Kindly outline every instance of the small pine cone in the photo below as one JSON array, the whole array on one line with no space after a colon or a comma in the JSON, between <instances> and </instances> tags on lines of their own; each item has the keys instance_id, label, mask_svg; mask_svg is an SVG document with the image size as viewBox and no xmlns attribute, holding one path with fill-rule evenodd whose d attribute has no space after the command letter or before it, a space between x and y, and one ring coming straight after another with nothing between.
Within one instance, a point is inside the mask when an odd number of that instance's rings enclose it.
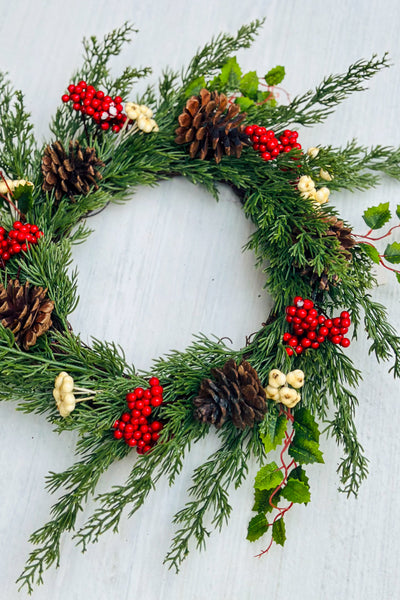
<instances>
[{"instance_id":1,"label":"small pine cone","mask_svg":"<svg viewBox=\"0 0 400 600\"><path fill-rule=\"evenodd\" d=\"M59 140L51 145L47 145L43 155L41 167L44 179L42 186L43 190L50 192L54 190L56 202L59 202L63 196L68 196L71 200L76 195L87 195L92 187L95 191L99 187L97 183L102 177L97 169L106 165L97 157L95 149L88 147L82 149L78 141L73 142L69 142L68 153Z\"/></svg>"},{"instance_id":2,"label":"small pine cone","mask_svg":"<svg viewBox=\"0 0 400 600\"><path fill-rule=\"evenodd\" d=\"M190 143L189 152L191 158L197 157L202 160L213 154L218 164L224 152L227 156L234 155L239 159L243 146L248 144L248 137L244 132L244 126L241 125L247 115L240 112L240 107L235 104L228 105L228 101L226 96L215 91L211 92L203 88L198 96L193 96L188 100L182 113L179 117L179 126L175 132L177 136L175 140L177 144Z\"/></svg>"},{"instance_id":3,"label":"small pine cone","mask_svg":"<svg viewBox=\"0 0 400 600\"><path fill-rule=\"evenodd\" d=\"M0 283L0 321L4 327L9 328L15 336L16 342L26 350L35 345L38 337L47 331L52 326L51 315L55 303L46 297L47 289L43 289L42 287L32 286L27 282L22 286L18 280L10 280L6 288Z\"/></svg>"},{"instance_id":4,"label":"small pine cone","mask_svg":"<svg viewBox=\"0 0 400 600\"><path fill-rule=\"evenodd\" d=\"M340 246L340 251L348 261L351 261L352 257L350 250L352 248L356 245L356 239L351 235L352 230L350 227L346 227L343 221L338 219L334 216L330 216L322 219L329 224L329 229L323 235L327 237L332 236L336 236L339 242Z\"/></svg>"},{"instance_id":5,"label":"small pine cone","mask_svg":"<svg viewBox=\"0 0 400 600\"><path fill-rule=\"evenodd\" d=\"M243 360L239 366L232 358L225 363L222 369L215 368L210 372L215 381L205 378L201 383L198 396L193 401L195 407L194 417L203 423L214 424L218 430L225 422L229 417L235 426L242 430L246 427L252 427L254 423L262 421L267 410L266 395L256 372L247 361Z\"/></svg>"}]
</instances>

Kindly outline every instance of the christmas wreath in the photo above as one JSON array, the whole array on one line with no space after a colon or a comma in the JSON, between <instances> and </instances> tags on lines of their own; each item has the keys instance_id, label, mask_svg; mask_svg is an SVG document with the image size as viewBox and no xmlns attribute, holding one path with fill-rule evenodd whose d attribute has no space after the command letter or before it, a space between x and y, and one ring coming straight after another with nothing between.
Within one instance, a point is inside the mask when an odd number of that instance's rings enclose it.
<instances>
[{"instance_id":1,"label":"christmas wreath","mask_svg":"<svg viewBox=\"0 0 400 600\"><path fill-rule=\"evenodd\" d=\"M151 70L128 67L117 79L111 77L108 60L119 52L133 30L128 23L99 41L94 37L84 41L84 59L51 123L52 139L42 147L37 144L21 92L14 90L3 73L0 80L0 358L0 398L18 401L19 411L43 413L57 432L78 431L77 462L64 472L48 474L47 489L62 494L52 508L50 521L30 536L35 547L18 582L31 592L35 583L42 583L44 569L59 562L61 534L71 531L82 551L108 529L117 530L125 506L131 515L141 506L162 475L173 485L189 447L214 427L222 444L194 473L189 500L175 516L176 533L165 562L178 570L192 542L202 548L209 533L209 522L219 530L232 513L227 489L242 485L252 456L260 465L249 500L254 512L246 534L250 542L269 535L263 555L274 542L283 545L285 538L284 514L296 503L309 503L310 487L304 465L324 462L319 444L320 426L343 447L344 456L338 467L341 490L356 495L368 469L353 421L357 398L354 392L361 375L345 352L355 336L365 333L378 360L394 359L393 375L400 375L400 339L387 321L385 310L368 293L375 282L372 266L377 262L399 275L393 265L400 263L400 243L388 243L383 255L373 246L372 230L383 227L391 216L388 203L367 209L363 217L371 231L357 236L329 202L331 191L367 189L377 184L381 173L400 179L400 150L380 146L365 148L352 141L342 149L318 146L303 151L296 127L322 122L351 92L363 90L363 83L389 64L386 56L357 61L344 74L327 76L317 88L282 105L276 101L276 87L284 78L284 67L274 67L261 80L255 71L243 74L235 56L238 49L249 46L262 22L256 21L240 29L236 36L220 35L198 52L182 75L166 69L157 91L151 86L134 102L128 101L132 84ZM136 370L114 344L96 340L88 347L71 328L67 317L77 306L77 274L71 270L71 246L88 237L87 218L110 203L127 199L135 186L155 184L173 176L183 176L218 197L218 184L226 183L238 194L245 214L256 227L246 247L253 250L275 305L258 332L248 337L246 346L235 352L221 340L198 335L187 349L155 360L150 374ZM77 515L110 465L130 454L133 466L127 481L97 496L98 507L81 528L75 529ZM276 461L267 462L267 454L278 449Z\"/></svg>"}]
</instances>

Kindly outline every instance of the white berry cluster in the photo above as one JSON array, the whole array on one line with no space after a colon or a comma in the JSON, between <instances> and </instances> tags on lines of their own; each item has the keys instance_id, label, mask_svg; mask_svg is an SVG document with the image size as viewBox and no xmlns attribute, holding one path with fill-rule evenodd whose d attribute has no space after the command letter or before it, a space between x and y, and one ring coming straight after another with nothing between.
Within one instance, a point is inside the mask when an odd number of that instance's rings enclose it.
<instances>
[{"instance_id":1,"label":"white berry cluster","mask_svg":"<svg viewBox=\"0 0 400 600\"><path fill-rule=\"evenodd\" d=\"M298 391L304 384L305 376L303 371L299 369L290 372L286 375L277 369L272 369L269 374L269 380L268 385L265 389L267 398L283 404L289 408L293 408L301 400L301 396Z\"/></svg>"},{"instance_id":2,"label":"white berry cluster","mask_svg":"<svg viewBox=\"0 0 400 600\"><path fill-rule=\"evenodd\" d=\"M27 180L22 179L20 180L15 180L5 179L4 181L0 181L0 194L6 195L12 193L17 187L22 186L27 186L34 187L33 183Z\"/></svg>"},{"instance_id":3,"label":"white berry cluster","mask_svg":"<svg viewBox=\"0 0 400 600\"><path fill-rule=\"evenodd\" d=\"M128 118L132 121L134 121L137 128L145 133L158 132L159 128L156 122L153 118L153 111L148 107L144 105L139 105L132 102L128 102L125 106L125 112Z\"/></svg>"},{"instance_id":4,"label":"white berry cluster","mask_svg":"<svg viewBox=\"0 0 400 600\"><path fill-rule=\"evenodd\" d=\"M316 205L321 205L329 201L330 190L326 187L321 187L320 189L316 189L314 180L310 176L304 175L298 181L297 187L300 192L301 197L305 199L309 198L313 200Z\"/></svg>"},{"instance_id":5,"label":"white berry cluster","mask_svg":"<svg viewBox=\"0 0 400 600\"><path fill-rule=\"evenodd\" d=\"M68 373L63 371L55 378L53 393L53 396L56 402L57 407L62 417L68 417L75 408L77 402L92 399L96 392L83 388L75 387L73 378ZM77 399L74 394L91 394L87 397Z\"/></svg>"}]
</instances>

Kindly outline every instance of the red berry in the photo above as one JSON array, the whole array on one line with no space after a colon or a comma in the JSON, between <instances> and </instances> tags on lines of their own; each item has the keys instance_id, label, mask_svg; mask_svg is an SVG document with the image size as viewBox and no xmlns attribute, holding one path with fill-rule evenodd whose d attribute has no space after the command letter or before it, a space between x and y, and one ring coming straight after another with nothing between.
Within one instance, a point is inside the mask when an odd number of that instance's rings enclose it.
<instances>
[{"instance_id":1,"label":"red berry","mask_svg":"<svg viewBox=\"0 0 400 600\"><path fill-rule=\"evenodd\" d=\"M279 154L279 150L278 148L274 148L271 152L271 154L272 158L276 158Z\"/></svg>"},{"instance_id":2,"label":"red berry","mask_svg":"<svg viewBox=\"0 0 400 600\"><path fill-rule=\"evenodd\" d=\"M299 151L302 147L301 144L297 143L294 143L292 146L292 148L299 149Z\"/></svg>"},{"instance_id":3,"label":"red berry","mask_svg":"<svg viewBox=\"0 0 400 600\"><path fill-rule=\"evenodd\" d=\"M118 430L114 431L114 435L113 433L115 439L122 439L123 435L122 431Z\"/></svg>"},{"instance_id":4,"label":"red berry","mask_svg":"<svg viewBox=\"0 0 400 600\"><path fill-rule=\"evenodd\" d=\"M319 344L323 343L325 341L325 337L321 335L318 335L316 339Z\"/></svg>"},{"instance_id":5,"label":"red berry","mask_svg":"<svg viewBox=\"0 0 400 600\"><path fill-rule=\"evenodd\" d=\"M255 130L255 134L258 136L260 136L264 134L266 130L264 129L266 128L261 127L257 127Z\"/></svg>"},{"instance_id":6,"label":"red berry","mask_svg":"<svg viewBox=\"0 0 400 600\"><path fill-rule=\"evenodd\" d=\"M301 341L301 345L303 348L307 348L310 347L312 342L307 338L303 338Z\"/></svg>"},{"instance_id":7,"label":"red berry","mask_svg":"<svg viewBox=\"0 0 400 600\"><path fill-rule=\"evenodd\" d=\"M305 331L304 328L297 326L299 325L294 325L293 327L295 335L302 335L304 332Z\"/></svg>"},{"instance_id":8,"label":"red berry","mask_svg":"<svg viewBox=\"0 0 400 600\"><path fill-rule=\"evenodd\" d=\"M159 439L160 435L158 433L154 432L155 433L152 433L151 437L154 442L155 442Z\"/></svg>"},{"instance_id":9,"label":"red berry","mask_svg":"<svg viewBox=\"0 0 400 600\"><path fill-rule=\"evenodd\" d=\"M259 144L258 152L259 151L261 153L265 153L267 149L266 145L261 143L262 144Z\"/></svg>"},{"instance_id":10,"label":"red berry","mask_svg":"<svg viewBox=\"0 0 400 600\"><path fill-rule=\"evenodd\" d=\"M345 348L349 347L351 343L350 339L348 338L343 337L340 343L341 346Z\"/></svg>"},{"instance_id":11,"label":"red berry","mask_svg":"<svg viewBox=\"0 0 400 600\"><path fill-rule=\"evenodd\" d=\"M128 440L126 440L126 442L129 446L133 447L137 445L137 440L133 439L135 438L131 438Z\"/></svg>"},{"instance_id":12,"label":"red berry","mask_svg":"<svg viewBox=\"0 0 400 600\"><path fill-rule=\"evenodd\" d=\"M285 135L281 135L279 139L280 139L281 143L283 146L287 146L289 143L289 139Z\"/></svg>"},{"instance_id":13,"label":"red berry","mask_svg":"<svg viewBox=\"0 0 400 600\"><path fill-rule=\"evenodd\" d=\"M131 413L133 418L135 419L139 419L141 415L141 411L137 410L135 406L135 409L131 411L133 412Z\"/></svg>"},{"instance_id":14,"label":"red berry","mask_svg":"<svg viewBox=\"0 0 400 600\"><path fill-rule=\"evenodd\" d=\"M253 143L253 149L256 151L260 150L259 149L259 144L257 143Z\"/></svg>"},{"instance_id":15,"label":"red berry","mask_svg":"<svg viewBox=\"0 0 400 600\"><path fill-rule=\"evenodd\" d=\"M74 93L75 89L75 85L71 84L70 84L67 89L69 89L67 90L71 93Z\"/></svg>"},{"instance_id":16,"label":"red berry","mask_svg":"<svg viewBox=\"0 0 400 600\"><path fill-rule=\"evenodd\" d=\"M303 347L300 345L296 347L295 350L296 354L301 354L303 351Z\"/></svg>"},{"instance_id":17,"label":"red berry","mask_svg":"<svg viewBox=\"0 0 400 600\"><path fill-rule=\"evenodd\" d=\"M330 334L331 336L335 336L339 334L340 333L340 329L338 327L334 326L330 329Z\"/></svg>"},{"instance_id":18,"label":"red berry","mask_svg":"<svg viewBox=\"0 0 400 600\"><path fill-rule=\"evenodd\" d=\"M290 137L292 135L292 131L287 129L285 129L283 135L286 137Z\"/></svg>"},{"instance_id":19,"label":"red berry","mask_svg":"<svg viewBox=\"0 0 400 600\"><path fill-rule=\"evenodd\" d=\"M286 342L290 340L292 336L291 334L287 332L288 333L284 333L283 337L283 341Z\"/></svg>"},{"instance_id":20,"label":"red berry","mask_svg":"<svg viewBox=\"0 0 400 600\"><path fill-rule=\"evenodd\" d=\"M288 342L288 344L292 347L296 347L298 345L298 341L297 337L292 337Z\"/></svg>"},{"instance_id":21,"label":"red berry","mask_svg":"<svg viewBox=\"0 0 400 600\"><path fill-rule=\"evenodd\" d=\"M149 381L150 386L158 386L159 384L160 383L158 378L154 377L152 377Z\"/></svg>"},{"instance_id":22,"label":"red berry","mask_svg":"<svg viewBox=\"0 0 400 600\"><path fill-rule=\"evenodd\" d=\"M325 326L321 326L323 327L320 327L318 332L319 336L326 337L328 335L329 331L329 329Z\"/></svg>"},{"instance_id":23,"label":"red berry","mask_svg":"<svg viewBox=\"0 0 400 600\"><path fill-rule=\"evenodd\" d=\"M296 310L297 310L295 306L288 306L286 309L286 313L292 316L295 316L296 314Z\"/></svg>"},{"instance_id":24,"label":"red berry","mask_svg":"<svg viewBox=\"0 0 400 600\"><path fill-rule=\"evenodd\" d=\"M131 415L129 413L125 412L126 413L123 413L120 420L126 423L126 422L130 421Z\"/></svg>"},{"instance_id":25,"label":"red berry","mask_svg":"<svg viewBox=\"0 0 400 600\"><path fill-rule=\"evenodd\" d=\"M144 454L151 450L151 446L149 445L145 445L143 448L143 454Z\"/></svg>"},{"instance_id":26,"label":"red berry","mask_svg":"<svg viewBox=\"0 0 400 600\"><path fill-rule=\"evenodd\" d=\"M324 316L322 315L321 314L318 318L318 323L321 324L325 323L325 319L326 320Z\"/></svg>"},{"instance_id":27,"label":"red berry","mask_svg":"<svg viewBox=\"0 0 400 600\"><path fill-rule=\"evenodd\" d=\"M293 350L294 349L290 347L286 347L285 349L288 355L291 356L292 356L294 352Z\"/></svg>"},{"instance_id":28,"label":"red berry","mask_svg":"<svg viewBox=\"0 0 400 600\"><path fill-rule=\"evenodd\" d=\"M135 405L135 409L138 411L142 411L144 407L144 405L143 401L139 400L137 401L136 401Z\"/></svg>"},{"instance_id":29,"label":"red berry","mask_svg":"<svg viewBox=\"0 0 400 600\"><path fill-rule=\"evenodd\" d=\"M152 410L150 406L144 406L143 410L142 411L143 416L147 417L148 415L149 417L152 411Z\"/></svg>"},{"instance_id":30,"label":"red berry","mask_svg":"<svg viewBox=\"0 0 400 600\"><path fill-rule=\"evenodd\" d=\"M339 344L341 342L342 338L342 337L338 335L335 335L330 338L330 341L335 344Z\"/></svg>"},{"instance_id":31,"label":"red berry","mask_svg":"<svg viewBox=\"0 0 400 600\"><path fill-rule=\"evenodd\" d=\"M307 316L307 311L303 308L298 308L296 311L296 316L302 319L306 318Z\"/></svg>"},{"instance_id":32,"label":"red berry","mask_svg":"<svg viewBox=\"0 0 400 600\"><path fill-rule=\"evenodd\" d=\"M70 96L66 94L63 94L61 98L64 103L68 102L70 100Z\"/></svg>"},{"instance_id":33,"label":"red berry","mask_svg":"<svg viewBox=\"0 0 400 600\"><path fill-rule=\"evenodd\" d=\"M157 432L162 430L163 426L161 422L159 421L153 421L150 426L150 427L153 432Z\"/></svg>"},{"instance_id":34,"label":"red berry","mask_svg":"<svg viewBox=\"0 0 400 600\"><path fill-rule=\"evenodd\" d=\"M341 327L340 330L340 334L343 334L341 335L348 333L348 327Z\"/></svg>"},{"instance_id":35,"label":"red berry","mask_svg":"<svg viewBox=\"0 0 400 600\"><path fill-rule=\"evenodd\" d=\"M293 318L293 322L299 325L302 323L302 319L300 317L296 316L294 317Z\"/></svg>"},{"instance_id":36,"label":"red berry","mask_svg":"<svg viewBox=\"0 0 400 600\"><path fill-rule=\"evenodd\" d=\"M341 320L340 325L343 327L349 327L351 324L351 320L349 319L344 318L342 319Z\"/></svg>"},{"instance_id":37,"label":"red berry","mask_svg":"<svg viewBox=\"0 0 400 600\"><path fill-rule=\"evenodd\" d=\"M288 314L285 318L288 323L291 323L293 319L294 318L289 315Z\"/></svg>"},{"instance_id":38,"label":"red berry","mask_svg":"<svg viewBox=\"0 0 400 600\"><path fill-rule=\"evenodd\" d=\"M312 348L315 349L319 348L319 345L321 345L317 342L313 342L311 345Z\"/></svg>"},{"instance_id":39,"label":"red berry","mask_svg":"<svg viewBox=\"0 0 400 600\"><path fill-rule=\"evenodd\" d=\"M102 122L104 123L101 123L100 127L104 130L108 130L110 126L111 125L107 122Z\"/></svg>"},{"instance_id":40,"label":"red berry","mask_svg":"<svg viewBox=\"0 0 400 600\"><path fill-rule=\"evenodd\" d=\"M326 319L324 323L325 327L329 328L330 329L333 325L333 323L331 319Z\"/></svg>"},{"instance_id":41,"label":"red berry","mask_svg":"<svg viewBox=\"0 0 400 600\"><path fill-rule=\"evenodd\" d=\"M272 158L271 154L268 152L264 152L261 154L261 158L265 161L270 161Z\"/></svg>"},{"instance_id":42,"label":"red berry","mask_svg":"<svg viewBox=\"0 0 400 600\"><path fill-rule=\"evenodd\" d=\"M151 441L152 437L153 436L149 433L145 433L142 438L145 443L149 443Z\"/></svg>"},{"instance_id":43,"label":"red berry","mask_svg":"<svg viewBox=\"0 0 400 600\"><path fill-rule=\"evenodd\" d=\"M139 387L135 389L134 392L136 394L136 398L142 398L144 392L143 388Z\"/></svg>"},{"instance_id":44,"label":"red berry","mask_svg":"<svg viewBox=\"0 0 400 600\"><path fill-rule=\"evenodd\" d=\"M317 326L318 325L318 321L312 316L311 315L307 315L305 318L305 322L311 325L316 321Z\"/></svg>"},{"instance_id":45,"label":"red berry","mask_svg":"<svg viewBox=\"0 0 400 600\"><path fill-rule=\"evenodd\" d=\"M133 433L133 438L136 440L140 440L142 436L142 432L138 430Z\"/></svg>"},{"instance_id":46,"label":"red berry","mask_svg":"<svg viewBox=\"0 0 400 600\"><path fill-rule=\"evenodd\" d=\"M315 331L309 331L307 334L307 338L311 340L315 340L317 337L317 335Z\"/></svg>"},{"instance_id":47,"label":"red berry","mask_svg":"<svg viewBox=\"0 0 400 600\"><path fill-rule=\"evenodd\" d=\"M152 400L151 401L151 405L155 407L160 406L163 400L161 396L153 396Z\"/></svg>"},{"instance_id":48,"label":"red berry","mask_svg":"<svg viewBox=\"0 0 400 600\"><path fill-rule=\"evenodd\" d=\"M341 318L344 319L350 319L350 315L349 312L346 311L342 311L340 315Z\"/></svg>"},{"instance_id":49,"label":"red berry","mask_svg":"<svg viewBox=\"0 0 400 600\"><path fill-rule=\"evenodd\" d=\"M313 309L314 305L314 303L312 300L308 299L304 299L303 309L308 310ZM315 310L315 315L317 314Z\"/></svg>"},{"instance_id":50,"label":"red berry","mask_svg":"<svg viewBox=\"0 0 400 600\"><path fill-rule=\"evenodd\" d=\"M253 134L254 132L254 127L252 126L247 126L245 129L245 134L249 136Z\"/></svg>"},{"instance_id":51,"label":"red berry","mask_svg":"<svg viewBox=\"0 0 400 600\"><path fill-rule=\"evenodd\" d=\"M136 400L136 396L135 392L128 392L126 396L126 401L129 402L134 402Z\"/></svg>"},{"instance_id":52,"label":"red berry","mask_svg":"<svg viewBox=\"0 0 400 600\"><path fill-rule=\"evenodd\" d=\"M145 445L146 445L144 441L142 439L140 440L139 440L137 444L138 448L143 449L144 449Z\"/></svg>"},{"instance_id":53,"label":"red berry","mask_svg":"<svg viewBox=\"0 0 400 600\"><path fill-rule=\"evenodd\" d=\"M296 296L294 299L293 304L298 307L302 307L304 305L303 298L299 296Z\"/></svg>"},{"instance_id":54,"label":"red berry","mask_svg":"<svg viewBox=\"0 0 400 600\"><path fill-rule=\"evenodd\" d=\"M266 129L265 134L269 140L270 139L271 139L275 137L275 134L273 130L267 130Z\"/></svg>"},{"instance_id":55,"label":"red berry","mask_svg":"<svg viewBox=\"0 0 400 600\"><path fill-rule=\"evenodd\" d=\"M333 324L335 327L339 327L341 322L341 321L340 317L337 317L333 319Z\"/></svg>"},{"instance_id":56,"label":"red berry","mask_svg":"<svg viewBox=\"0 0 400 600\"><path fill-rule=\"evenodd\" d=\"M100 90L96 92L96 97L101 100L102 99L104 98L104 92Z\"/></svg>"},{"instance_id":57,"label":"red berry","mask_svg":"<svg viewBox=\"0 0 400 600\"><path fill-rule=\"evenodd\" d=\"M273 139L270 139L267 143L266 145L267 149L271 151L278 147L278 142Z\"/></svg>"},{"instance_id":58,"label":"red berry","mask_svg":"<svg viewBox=\"0 0 400 600\"><path fill-rule=\"evenodd\" d=\"M117 96L114 98L114 102L117 104L118 104L122 103L123 99L121 98L123 97Z\"/></svg>"},{"instance_id":59,"label":"red berry","mask_svg":"<svg viewBox=\"0 0 400 600\"><path fill-rule=\"evenodd\" d=\"M285 146L284 148L284 152L287 153L291 151L293 149L289 146Z\"/></svg>"},{"instance_id":60,"label":"red berry","mask_svg":"<svg viewBox=\"0 0 400 600\"><path fill-rule=\"evenodd\" d=\"M116 420L113 425L113 427L114 429L118 428L119 424L119 420Z\"/></svg>"},{"instance_id":61,"label":"red berry","mask_svg":"<svg viewBox=\"0 0 400 600\"><path fill-rule=\"evenodd\" d=\"M163 391L163 388L159 385L155 385L157 386L152 386L150 391L151 391L152 396L155 396L162 395Z\"/></svg>"}]
</instances>

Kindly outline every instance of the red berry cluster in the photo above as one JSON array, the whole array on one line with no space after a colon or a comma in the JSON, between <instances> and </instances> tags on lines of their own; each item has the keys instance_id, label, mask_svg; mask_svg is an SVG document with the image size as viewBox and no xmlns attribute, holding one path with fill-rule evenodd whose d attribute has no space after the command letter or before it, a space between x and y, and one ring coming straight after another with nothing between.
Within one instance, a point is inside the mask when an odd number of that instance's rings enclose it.
<instances>
[{"instance_id":1,"label":"red berry cluster","mask_svg":"<svg viewBox=\"0 0 400 600\"><path fill-rule=\"evenodd\" d=\"M113 132L118 133L128 117L123 112L122 98L119 95L114 98L105 94L102 90L97 90L91 85L87 85L86 81L80 81L77 85L71 84L68 87L69 94L62 95L62 101L66 103L70 101L73 102L73 109L92 118L94 122L104 130L111 129Z\"/></svg>"},{"instance_id":2,"label":"red berry cluster","mask_svg":"<svg viewBox=\"0 0 400 600\"><path fill-rule=\"evenodd\" d=\"M118 439L124 439L125 443L132 447L136 446L138 454L143 454L149 451L156 443L159 438L159 433L162 429L163 425L160 421L152 421L150 424L148 420L152 412L152 407L158 407L163 401L163 388L159 385L159 381L155 376L149 380L150 388L145 390L139 387L126 395L127 406L130 412L124 412L118 420L114 424L114 438Z\"/></svg>"},{"instance_id":3,"label":"red berry cluster","mask_svg":"<svg viewBox=\"0 0 400 600\"><path fill-rule=\"evenodd\" d=\"M346 311L341 312L340 317L331 319L319 314L312 300L298 296L294 298L293 305L286 307L286 321L292 324L293 334L288 332L283 334L283 342L288 344L286 351L289 356L295 354L301 354L305 349L310 348L316 349L324 342L326 338L334 344L339 344L346 349L350 344L350 339L343 336L347 333L351 323L350 314Z\"/></svg>"},{"instance_id":4,"label":"red berry cluster","mask_svg":"<svg viewBox=\"0 0 400 600\"><path fill-rule=\"evenodd\" d=\"M301 145L297 143L298 135L297 131L286 130L277 138L273 130L268 130L264 127L261 127L257 125L250 125L245 128L245 134L249 136L253 144L253 149L261 154L262 160L269 161L274 159L282 152L288 153L294 148L301 150Z\"/></svg>"},{"instance_id":5,"label":"red berry cluster","mask_svg":"<svg viewBox=\"0 0 400 600\"><path fill-rule=\"evenodd\" d=\"M38 226L27 223L24 224L19 221L13 223L13 228L7 232L4 228L0 226L0 259L2 259L3 263L9 260L14 255L18 254L22 251L27 251L31 244L36 244L38 239L44 235L42 231L39 230Z\"/></svg>"}]
</instances>

